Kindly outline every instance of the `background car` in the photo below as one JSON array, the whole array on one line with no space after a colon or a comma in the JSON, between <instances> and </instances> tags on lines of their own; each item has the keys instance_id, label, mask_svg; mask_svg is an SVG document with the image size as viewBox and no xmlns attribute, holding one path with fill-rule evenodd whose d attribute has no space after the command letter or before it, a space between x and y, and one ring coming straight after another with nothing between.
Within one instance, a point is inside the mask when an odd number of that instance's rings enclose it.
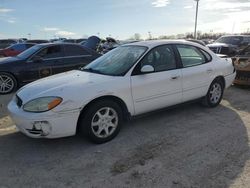
<instances>
[{"instance_id":1,"label":"background car","mask_svg":"<svg viewBox=\"0 0 250 188\"><path fill-rule=\"evenodd\" d=\"M235 70L232 63L218 57L204 46L195 43L183 41L147 41L129 44L118 47L110 51L86 66L82 69L52 76L46 79L42 79L32 83L19 90L8 106L12 118L20 131L29 136L35 138L55 138L69 136L79 133L86 135L90 140L96 143L103 143L112 139L119 133L122 121L130 117L189 101L199 99L201 99L203 104L209 107L216 107L222 100L224 89L231 85L235 77Z\"/></svg>"},{"instance_id":2,"label":"background car","mask_svg":"<svg viewBox=\"0 0 250 188\"><path fill-rule=\"evenodd\" d=\"M233 58L232 58L236 71L236 77L234 83L240 85L246 85L250 86L250 45L244 49L243 50L239 52L240 53Z\"/></svg>"},{"instance_id":3,"label":"background car","mask_svg":"<svg viewBox=\"0 0 250 188\"><path fill-rule=\"evenodd\" d=\"M21 42L24 42L20 39L21 40L17 39L1 39L0 42L0 49L3 49L8 47L14 44Z\"/></svg>"},{"instance_id":4,"label":"background car","mask_svg":"<svg viewBox=\"0 0 250 188\"><path fill-rule=\"evenodd\" d=\"M11 46L4 49L0 50L0 57L4 57L15 56L26 50L31 47L37 44L31 43L16 43L18 44L11 45Z\"/></svg>"},{"instance_id":5,"label":"background car","mask_svg":"<svg viewBox=\"0 0 250 188\"><path fill-rule=\"evenodd\" d=\"M249 44L250 44L250 36L248 35L225 35L227 36L223 36L216 40L214 43L206 45L215 53L218 54L224 54L230 57L231 57L237 54L237 52L244 48Z\"/></svg>"},{"instance_id":6,"label":"background car","mask_svg":"<svg viewBox=\"0 0 250 188\"><path fill-rule=\"evenodd\" d=\"M77 69L84 66L100 56L96 52L77 44L57 43L49 43L47 44L39 44L32 47L15 57L0 58L0 94L6 94L11 92L15 90L16 88L32 81L52 75L70 70Z\"/></svg>"}]
</instances>

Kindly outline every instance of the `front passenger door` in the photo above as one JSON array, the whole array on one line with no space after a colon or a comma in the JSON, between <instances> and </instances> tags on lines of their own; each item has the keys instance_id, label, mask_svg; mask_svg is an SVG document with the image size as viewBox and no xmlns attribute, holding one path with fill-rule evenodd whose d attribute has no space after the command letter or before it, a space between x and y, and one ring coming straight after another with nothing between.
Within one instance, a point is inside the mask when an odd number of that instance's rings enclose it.
<instances>
[{"instance_id":1,"label":"front passenger door","mask_svg":"<svg viewBox=\"0 0 250 188\"><path fill-rule=\"evenodd\" d=\"M163 45L165 46L160 46L153 49L138 63L133 72L131 78L131 83L132 93L134 104L136 114L139 114L173 105L181 102L182 95L181 78L181 71L182 70L178 69L176 57L173 49L171 45ZM141 68L146 65L150 65L154 67L154 72L150 73L143 74L140 72Z\"/></svg>"}]
</instances>

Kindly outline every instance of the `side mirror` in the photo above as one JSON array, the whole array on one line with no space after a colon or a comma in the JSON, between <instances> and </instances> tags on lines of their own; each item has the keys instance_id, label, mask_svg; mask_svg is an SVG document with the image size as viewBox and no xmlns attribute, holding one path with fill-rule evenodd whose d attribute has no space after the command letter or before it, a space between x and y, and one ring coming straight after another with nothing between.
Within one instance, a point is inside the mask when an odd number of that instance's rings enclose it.
<instances>
[{"instance_id":1,"label":"side mirror","mask_svg":"<svg viewBox=\"0 0 250 188\"><path fill-rule=\"evenodd\" d=\"M154 67L150 65L144 65L141 69L141 73L150 73L154 72Z\"/></svg>"}]
</instances>

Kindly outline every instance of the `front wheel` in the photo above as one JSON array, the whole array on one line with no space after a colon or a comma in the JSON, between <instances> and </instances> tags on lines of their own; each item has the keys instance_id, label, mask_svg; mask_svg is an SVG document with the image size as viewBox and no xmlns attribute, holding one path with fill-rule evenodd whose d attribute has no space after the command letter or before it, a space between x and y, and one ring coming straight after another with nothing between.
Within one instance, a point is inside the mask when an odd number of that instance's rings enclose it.
<instances>
[{"instance_id":1,"label":"front wheel","mask_svg":"<svg viewBox=\"0 0 250 188\"><path fill-rule=\"evenodd\" d=\"M80 116L80 118L79 131L87 136L92 142L100 144L109 141L115 137L119 132L121 127L122 117L122 111L119 105L116 103L110 100L104 100L95 103L89 107L85 113Z\"/></svg>"},{"instance_id":2,"label":"front wheel","mask_svg":"<svg viewBox=\"0 0 250 188\"><path fill-rule=\"evenodd\" d=\"M221 80L214 80L210 86L206 96L203 99L202 103L206 106L211 107L215 107L219 105L221 101L223 96L224 88L223 84Z\"/></svg>"}]
</instances>

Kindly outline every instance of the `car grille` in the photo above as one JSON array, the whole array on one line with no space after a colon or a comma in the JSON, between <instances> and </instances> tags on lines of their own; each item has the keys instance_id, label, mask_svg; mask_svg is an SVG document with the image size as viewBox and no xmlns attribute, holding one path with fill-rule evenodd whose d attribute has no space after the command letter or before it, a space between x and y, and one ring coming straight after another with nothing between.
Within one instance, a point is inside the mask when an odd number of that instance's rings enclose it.
<instances>
[{"instance_id":1,"label":"car grille","mask_svg":"<svg viewBox=\"0 0 250 188\"><path fill-rule=\"evenodd\" d=\"M236 71L236 79L239 80L249 80L250 78L250 70L249 72L247 71Z\"/></svg>"},{"instance_id":2,"label":"car grille","mask_svg":"<svg viewBox=\"0 0 250 188\"><path fill-rule=\"evenodd\" d=\"M20 108L22 106L23 102L19 96L17 94L16 96L16 102L18 107Z\"/></svg>"}]
</instances>

